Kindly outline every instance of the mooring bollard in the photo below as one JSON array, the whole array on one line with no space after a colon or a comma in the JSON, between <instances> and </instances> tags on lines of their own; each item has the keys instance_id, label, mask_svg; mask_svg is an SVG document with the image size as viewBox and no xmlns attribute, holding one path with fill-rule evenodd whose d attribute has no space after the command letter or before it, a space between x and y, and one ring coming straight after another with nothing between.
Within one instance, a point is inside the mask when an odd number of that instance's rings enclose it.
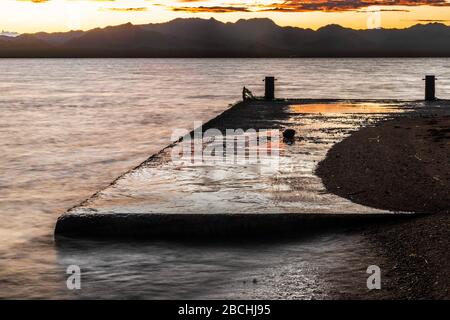
<instances>
[{"instance_id":1,"label":"mooring bollard","mask_svg":"<svg viewBox=\"0 0 450 320\"><path fill-rule=\"evenodd\" d=\"M275 77L271 76L267 76L269 77L265 77L265 100L274 100L275 96Z\"/></svg>"},{"instance_id":2,"label":"mooring bollard","mask_svg":"<svg viewBox=\"0 0 450 320\"><path fill-rule=\"evenodd\" d=\"M434 75L426 75L424 81L425 79L425 101L432 101L436 100L435 91L435 81L436 79Z\"/></svg>"}]
</instances>

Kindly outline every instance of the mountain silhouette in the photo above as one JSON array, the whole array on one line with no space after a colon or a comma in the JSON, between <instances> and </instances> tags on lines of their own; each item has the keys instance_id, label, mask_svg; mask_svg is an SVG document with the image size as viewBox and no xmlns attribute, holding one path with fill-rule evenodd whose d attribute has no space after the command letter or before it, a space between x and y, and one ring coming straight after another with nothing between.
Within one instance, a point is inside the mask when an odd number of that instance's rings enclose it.
<instances>
[{"instance_id":1,"label":"mountain silhouette","mask_svg":"<svg viewBox=\"0 0 450 320\"><path fill-rule=\"evenodd\" d=\"M279 26L269 19L259 19L239 20L234 23L223 23L212 18L207 20L194 18L184 19L179 18L166 23L139 25L127 24L83 31L25 34L16 37L0 36L0 57L450 57L450 27L440 23L420 24L404 29L385 29L355 30L336 25L329 25L316 30Z\"/></svg>"}]
</instances>

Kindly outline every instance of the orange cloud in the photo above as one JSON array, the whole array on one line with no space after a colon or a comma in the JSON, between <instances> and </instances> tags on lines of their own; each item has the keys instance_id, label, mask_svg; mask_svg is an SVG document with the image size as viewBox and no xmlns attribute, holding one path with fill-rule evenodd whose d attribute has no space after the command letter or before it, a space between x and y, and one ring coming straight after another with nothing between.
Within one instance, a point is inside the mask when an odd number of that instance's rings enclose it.
<instances>
[{"instance_id":1,"label":"orange cloud","mask_svg":"<svg viewBox=\"0 0 450 320\"><path fill-rule=\"evenodd\" d=\"M47 2L51 0L17 0L19 1L26 2L41 3Z\"/></svg>"},{"instance_id":2,"label":"orange cloud","mask_svg":"<svg viewBox=\"0 0 450 320\"><path fill-rule=\"evenodd\" d=\"M204 12L217 13L242 12L308 12L315 11L328 12L351 11L358 11L373 6L405 6L409 7L426 6L442 7L446 6L450 6L449 0L353 0L286 0L283 2L276 2L267 4L247 3L243 2L239 4L227 5L224 0L223 4L208 6L178 6L160 5L169 7L173 11L181 11L193 13L200 13ZM146 8L133 8L112 8L107 10L114 11L146 11ZM175 0L180 3L187 3L204 2L209 0ZM42 3L49 2L52 0L16 0L25 2ZM95 2L120 2L120 0L88 0ZM391 11L391 9L382 9L385 11Z\"/></svg>"},{"instance_id":3,"label":"orange cloud","mask_svg":"<svg viewBox=\"0 0 450 320\"><path fill-rule=\"evenodd\" d=\"M105 8L101 10L104 10L120 12L141 12L146 11L149 9L146 7L137 7L135 8L132 7L128 8Z\"/></svg>"},{"instance_id":4,"label":"orange cloud","mask_svg":"<svg viewBox=\"0 0 450 320\"><path fill-rule=\"evenodd\" d=\"M222 6L200 6L198 7L171 7L172 11L183 11L193 13L199 13L206 12L219 13L240 12L248 12L252 11L245 7Z\"/></svg>"},{"instance_id":5,"label":"orange cloud","mask_svg":"<svg viewBox=\"0 0 450 320\"><path fill-rule=\"evenodd\" d=\"M450 6L450 3L445 0L377 0L373 1L363 0L288 0L282 3L276 3L259 6L262 8L260 11L298 12L321 11L325 12L348 11L354 11L373 6L422 6L426 5L431 6Z\"/></svg>"}]
</instances>

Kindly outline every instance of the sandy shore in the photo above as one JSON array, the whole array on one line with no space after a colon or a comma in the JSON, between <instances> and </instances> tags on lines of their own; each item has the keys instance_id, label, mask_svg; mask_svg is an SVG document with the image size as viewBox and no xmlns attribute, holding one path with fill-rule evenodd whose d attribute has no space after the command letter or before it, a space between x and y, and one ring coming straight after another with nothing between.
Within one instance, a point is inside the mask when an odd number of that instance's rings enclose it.
<instances>
[{"instance_id":1,"label":"sandy shore","mask_svg":"<svg viewBox=\"0 0 450 320\"><path fill-rule=\"evenodd\" d=\"M328 190L340 196L361 204L383 209L420 213L416 219L388 225L379 226L367 232L367 236L376 244L387 258L388 264L383 267L383 273L387 280L385 288L399 298L450 298L450 280L448 274L450 264L450 116L416 116L385 121L374 127L363 128L336 145L328 152L327 158L319 164L317 171Z\"/></svg>"}]
</instances>

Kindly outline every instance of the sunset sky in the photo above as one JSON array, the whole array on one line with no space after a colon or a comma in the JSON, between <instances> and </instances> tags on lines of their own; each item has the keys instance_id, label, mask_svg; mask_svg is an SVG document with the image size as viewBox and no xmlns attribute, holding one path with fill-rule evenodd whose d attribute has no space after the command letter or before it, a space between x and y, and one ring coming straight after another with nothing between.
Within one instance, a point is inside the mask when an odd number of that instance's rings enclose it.
<instances>
[{"instance_id":1,"label":"sunset sky","mask_svg":"<svg viewBox=\"0 0 450 320\"><path fill-rule=\"evenodd\" d=\"M450 25L450 0L335 0L331 1L319 0L290 0L286 1L268 0L153 0L0 0L0 30L22 33L44 31L52 32L79 29L83 30L126 23L141 24L163 22L179 17L215 18L221 21L234 21L243 18L269 17L282 27L288 25L316 29L325 25L334 23L353 28L362 29L375 27L392 28L404 28L418 23L441 22Z\"/></svg>"}]
</instances>

